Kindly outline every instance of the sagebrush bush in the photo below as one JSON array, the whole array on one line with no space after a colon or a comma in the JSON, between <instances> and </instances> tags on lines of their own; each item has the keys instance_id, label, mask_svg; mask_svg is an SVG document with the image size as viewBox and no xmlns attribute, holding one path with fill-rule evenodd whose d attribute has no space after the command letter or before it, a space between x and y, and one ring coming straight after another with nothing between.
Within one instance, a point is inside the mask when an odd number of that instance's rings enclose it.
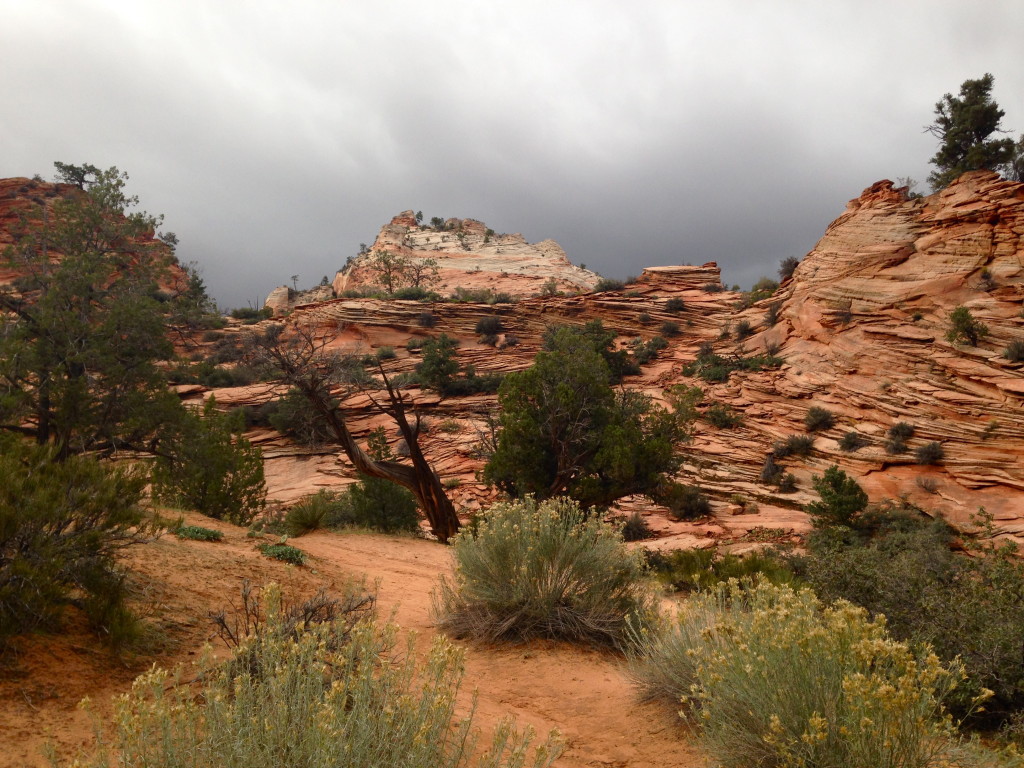
<instances>
[{"instance_id":1,"label":"sagebrush bush","mask_svg":"<svg viewBox=\"0 0 1024 768\"><path fill-rule=\"evenodd\" d=\"M685 310L685 304L684 300L678 297L673 297L666 300L664 308L666 312L674 313L678 313Z\"/></svg>"},{"instance_id":2,"label":"sagebrush bush","mask_svg":"<svg viewBox=\"0 0 1024 768\"><path fill-rule=\"evenodd\" d=\"M157 528L139 506L147 479L139 473L119 467L108 467L91 458L72 456L58 462L52 450L13 439L0 440L0 647L14 635L57 626L65 608L74 601L82 607L92 628L114 645L131 641L140 629L125 606L124 575L115 562L118 550L143 540Z\"/></svg>"},{"instance_id":3,"label":"sagebrush bush","mask_svg":"<svg viewBox=\"0 0 1024 768\"><path fill-rule=\"evenodd\" d=\"M443 578L434 598L434 612L441 626L450 633L487 641L549 637L606 645L619 645L623 640L628 617L643 621L651 614L653 602L641 554L626 548L616 529L594 515L588 518L574 501L558 497L539 504L530 497L516 502L493 505L472 530L465 529L452 543L456 571L451 579Z\"/></svg>"},{"instance_id":4,"label":"sagebrush bush","mask_svg":"<svg viewBox=\"0 0 1024 768\"><path fill-rule=\"evenodd\" d=\"M800 456L807 456L813 448L814 438L810 435L790 435L786 440L777 442L773 445L772 456L776 459L782 459L791 455Z\"/></svg>"},{"instance_id":5,"label":"sagebrush bush","mask_svg":"<svg viewBox=\"0 0 1024 768\"><path fill-rule=\"evenodd\" d=\"M634 511L631 515L621 522L620 532L624 541L631 542L645 540L651 538L655 535L647 521L640 512Z\"/></svg>"},{"instance_id":6,"label":"sagebrush bush","mask_svg":"<svg viewBox=\"0 0 1024 768\"><path fill-rule=\"evenodd\" d=\"M804 419L804 423L807 430L811 432L831 429L835 423L835 419L834 414L826 409L816 406L812 406L807 412Z\"/></svg>"},{"instance_id":7,"label":"sagebrush bush","mask_svg":"<svg viewBox=\"0 0 1024 768\"><path fill-rule=\"evenodd\" d=\"M944 459L944 450L941 443L933 440L918 447L915 452L915 459L918 464L929 465L939 464Z\"/></svg>"},{"instance_id":8,"label":"sagebrush bush","mask_svg":"<svg viewBox=\"0 0 1024 768\"><path fill-rule=\"evenodd\" d=\"M839 442L839 448L846 452L851 452L859 450L859 448L866 446L870 442L866 438L856 431L849 431L843 435Z\"/></svg>"},{"instance_id":9,"label":"sagebrush bush","mask_svg":"<svg viewBox=\"0 0 1024 768\"><path fill-rule=\"evenodd\" d=\"M1024 339L1014 339L1004 348L1003 356L1011 362L1024 362Z\"/></svg>"},{"instance_id":10,"label":"sagebrush bush","mask_svg":"<svg viewBox=\"0 0 1024 768\"><path fill-rule=\"evenodd\" d=\"M272 626L258 638L246 641L236 652L246 657L246 663L217 665L207 655L198 679L205 681L198 691L191 685L177 685L181 675L156 668L136 679L131 692L119 698L115 706L113 744L119 755L116 765L143 765L149 768L175 768L186 765L232 768L332 768L343 765L353 768L450 768L472 765L494 768L550 765L561 749L551 735L528 754L532 733L517 734L507 720L498 726L492 746L481 758L477 754L472 708L464 718L456 712L456 695L465 669L461 652L439 637L424 660L411 643L397 650L397 628L364 621L345 626L344 642L339 644L333 623L317 623L296 634L272 630L280 621L281 608L271 604L267 614ZM93 766L111 766L108 758L100 757Z\"/></svg>"},{"instance_id":11,"label":"sagebrush bush","mask_svg":"<svg viewBox=\"0 0 1024 768\"><path fill-rule=\"evenodd\" d=\"M691 597L681 609L676 624L659 632L634 631L633 674L648 695L684 705L681 715L700 726L702 739L716 762L723 766L806 766L927 768L956 744L953 726L944 714L943 703L963 675L958 663L945 668L928 649L915 650L887 636L883 620L871 621L864 610L843 601L825 608L812 592L764 583L752 587L734 582Z\"/></svg>"}]
</instances>

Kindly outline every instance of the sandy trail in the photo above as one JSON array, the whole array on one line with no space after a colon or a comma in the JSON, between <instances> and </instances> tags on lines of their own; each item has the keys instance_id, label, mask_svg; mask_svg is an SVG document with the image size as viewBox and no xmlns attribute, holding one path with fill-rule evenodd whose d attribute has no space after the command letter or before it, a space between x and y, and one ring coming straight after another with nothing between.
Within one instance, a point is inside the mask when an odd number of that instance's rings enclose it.
<instances>
[{"instance_id":1,"label":"sandy trail","mask_svg":"<svg viewBox=\"0 0 1024 768\"><path fill-rule=\"evenodd\" d=\"M308 595L322 585L336 589L353 577L377 583L380 614L385 617L392 613L402 628L419 633L418 647L425 649L437 631L430 619L430 595L440 575L451 570L450 550L439 544L421 539L361 533L316 533L292 541L311 556L307 567L298 568L264 558L241 529L197 517L187 522L223 529L226 541L216 544L180 541L170 535L134 549L129 558L137 587L159 638L148 653L126 662L114 660L72 620L62 634L24 638L15 668L0 672L0 735L6 748L0 754L0 766L46 766L41 750L49 739L65 757L93 744L90 717L76 706L87 695L102 720L108 719L113 696L128 689L133 678L152 663L168 666L192 661L213 632L207 614L236 600L243 578L257 584L277 580L288 595ZM703 766L704 759L669 712L659 706L639 703L617 655L548 641L524 645L468 646L461 701L468 708L474 691L477 696L476 723L486 737L499 719L510 714L542 733L557 727L568 745L557 767Z\"/></svg>"}]
</instances>

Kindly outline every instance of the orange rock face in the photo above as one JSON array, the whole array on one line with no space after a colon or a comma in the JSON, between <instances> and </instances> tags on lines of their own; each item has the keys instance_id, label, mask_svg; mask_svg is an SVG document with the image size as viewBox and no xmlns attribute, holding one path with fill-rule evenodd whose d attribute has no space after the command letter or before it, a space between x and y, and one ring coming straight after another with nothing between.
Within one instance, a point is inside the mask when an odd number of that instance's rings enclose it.
<instances>
[{"instance_id":1,"label":"orange rock face","mask_svg":"<svg viewBox=\"0 0 1024 768\"><path fill-rule=\"evenodd\" d=\"M676 323L680 332L652 364L625 384L658 396L675 383L702 387L704 408L716 402L731 406L745 417L741 426L724 430L699 420L679 479L700 485L712 498L717 518L698 526L669 522L648 504L631 500L623 509L642 509L669 540L688 541L786 536L808 529L802 506L815 498L810 478L835 463L858 479L874 501L902 498L965 528L982 506L1006 535L1024 534L1024 376L1021 365L1003 356L1009 342L1024 339L1024 249L1024 185L1002 181L992 172L969 173L942 192L911 201L888 180L875 184L852 202L774 296L744 309L736 292L705 292L708 284L720 285L718 266L649 268L626 291L528 299L505 305L336 300L299 308L290 320L338 330L337 348L363 355L383 345L394 346L398 356L385 364L389 372L412 371L419 358L404 343L444 332L462 339L458 359L480 371L512 371L528 367L547 325L599 320L619 334L619 343L660 334L666 321ZM423 441L442 475L460 483L451 494L470 512L492 497L473 477L482 464L474 450L495 397L445 398L413 389L409 397L436 423L449 421L450 431L432 430ZM813 405L833 412L835 425L814 433L811 454L779 461L797 480L797 491L785 494L758 479L775 442L806 433L804 418ZM754 372L735 371L726 383L710 384L682 374L702 343L712 343L720 355L749 355L772 351L784 361L781 367ZM989 329L976 348L946 341L951 310L964 305ZM481 344L473 332L477 320L496 314L519 344L497 349ZM449 234L415 229L404 214L384 229L375 246L402 248L407 236L438 239ZM886 451L887 430L899 421L915 428L905 453ZM936 464L917 464L916 450L931 441L941 443L943 458ZM840 438L855 430L868 444L854 451L840 450ZM310 477L310 490L347 471L340 458L328 474ZM370 419L365 400L350 409L353 417ZM683 311L667 312L669 298L683 299ZM737 341L734 332L745 320L751 334ZM435 317L432 328L419 325L424 311ZM300 492L301 484L289 483L290 495ZM770 307L778 318L769 326Z\"/></svg>"}]
</instances>

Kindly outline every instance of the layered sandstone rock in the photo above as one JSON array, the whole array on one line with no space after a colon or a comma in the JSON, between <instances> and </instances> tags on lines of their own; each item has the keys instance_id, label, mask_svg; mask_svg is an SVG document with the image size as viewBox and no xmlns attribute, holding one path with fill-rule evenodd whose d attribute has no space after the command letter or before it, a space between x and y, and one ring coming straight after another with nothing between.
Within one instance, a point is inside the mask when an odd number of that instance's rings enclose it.
<instances>
[{"instance_id":1,"label":"layered sandstone rock","mask_svg":"<svg viewBox=\"0 0 1024 768\"><path fill-rule=\"evenodd\" d=\"M711 493L717 516L698 525L671 523L645 500L627 500L622 509L644 511L667 539L662 543L779 540L808 528L802 506L814 498L810 478L835 462L858 479L874 501L901 497L964 528L983 506L1005 534L1024 534L1024 373L1002 355L1009 341L1024 338L1024 250L1024 186L999 180L995 174L977 171L931 197L909 201L891 182L878 182L853 201L774 296L744 309L737 293L705 291L721 281L717 266L650 268L625 291L527 299L499 306L340 299L299 308L290 319L336 335L335 348L361 355L387 344L398 351L385 370L396 373L414 369L419 355L404 348L407 341L444 332L462 339L459 360L482 371L510 371L528 367L547 325L600 320L619 334L619 343L660 334L666 322L676 323L680 331L656 361L625 383L658 397L673 384L699 385L705 391L703 406L724 402L744 414L743 426L725 430L699 421L679 478ZM495 397L444 398L412 388L408 395L419 411L451 428L431 430L424 439L428 455L455 487L452 494L467 512L493 497L474 477L482 462L475 450ZM811 406L827 408L838 418L834 428L816 433L809 457L783 459L783 467L797 477L797 491L785 495L758 477L775 442L806 431L803 420ZM727 383L711 384L685 376L682 371L706 342L724 356L773 352L784 360L781 367L755 372L734 372ZM952 308L963 305L990 329L977 347L950 344L945 337ZM487 347L472 333L478 319L500 315L506 332L519 340L515 346ZM440 233L416 230L408 215L385 228L377 244L402 247L406 237L441 237ZM899 421L916 428L907 453L891 454L885 450L886 430ZM308 489L348 475L344 460L332 453L334 463L310 473ZM944 458L936 465L915 464L914 449L933 441L942 443ZM376 423L366 397L344 404L357 423ZM839 440L847 431L858 431L870 444L854 452L840 451ZM753 334L737 342L734 331L745 320ZM667 311L668 298L682 298L682 312ZM299 494L303 484L292 482L290 494ZM433 325L423 325L423 313L430 313ZM770 308L778 321L769 327Z\"/></svg>"},{"instance_id":2,"label":"layered sandstone rock","mask_svg":"<svg viewBox=\"0 0 1024 768\"><path fill-rule=\"evenodd\" d=\"M459 288L469 291L488 290L518 298L540 294L546 283L558 291L573 292L590 290L601 276L572 264L560 246L551 239L531 244L520 234L497 234L482 222L472 219L450 219L439 229L418 224L412 211L404 211L382 227L369 251L388 251L415 261L434 260L437 264L443 293L448 294ZM378 277L365 267L365 257L358 257L337 274L332 286L337 296L345 291L380 287Z\"/></svg>"}]
</instances>

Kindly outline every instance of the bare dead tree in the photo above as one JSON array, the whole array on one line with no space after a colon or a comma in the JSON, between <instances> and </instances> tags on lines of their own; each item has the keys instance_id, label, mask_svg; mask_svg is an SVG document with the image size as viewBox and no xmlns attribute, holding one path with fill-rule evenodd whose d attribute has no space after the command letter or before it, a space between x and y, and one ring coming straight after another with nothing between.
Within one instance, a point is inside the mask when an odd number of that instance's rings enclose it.
<instances>
[{"instance_id":1,"label":"bare dead tree","mask_svg":"<svg viewBox=\"0 0 1024 768\"><path fill-rule=\"evenodd\" d=\"M425 458L418 442L420 419L414 413L414 424L409 421L408 404L400 390L396 389L381 368L380 373L388 400L381 402L371 397L374 406L394 420L409 448L410 465L389 460L376 461L360 447L350 431L333 395L335 388L353 380L345 372L350 369L344 358L325 349L331 337L317 337L312 328L299 326L275 326L261 336L253 337L250 344L251 353L259 362L271 364L280 370L283 381L299 391L322 417L335 441L345 452L355 468L363 474L388 480L409 489L415 496L428 521L432 533L444 544L459 530L459 521L453 505L436 474Z\"/></svg>"}]
</instances>

